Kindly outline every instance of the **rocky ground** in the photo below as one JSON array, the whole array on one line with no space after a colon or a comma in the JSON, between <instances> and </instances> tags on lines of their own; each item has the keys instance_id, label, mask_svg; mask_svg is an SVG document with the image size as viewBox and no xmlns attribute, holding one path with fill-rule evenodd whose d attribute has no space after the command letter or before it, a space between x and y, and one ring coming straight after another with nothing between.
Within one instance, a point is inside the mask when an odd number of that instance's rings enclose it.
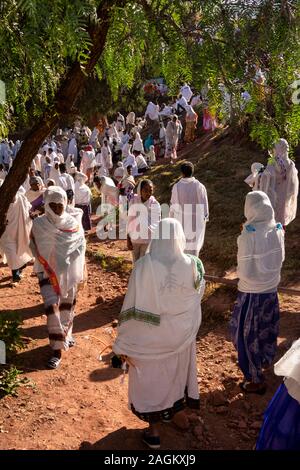
<instances>
[{"instance_id":1,"label":"rocky ground","mask_svg":"<svg viewBox=\"0 0 300 470\"><path fill-rule=\"evenodd\" d=\"M141 440L142 429L147 426L135 417L127 408L127 375L122 381L122 373L109 365L109 348L102 353L102 361L98 360L101 351L112 342L114 332L113 321L118 316L127 284L130 255L126 250L125 241L99 242L93 234L89 242L88 272L89 276L85 289L79 293L77 312L74 324L75 347L65 354L60 368L55 371L46 369L45 364L50 354L43 310L37 279L31 275L32 267L25 268L23 281L16 287L11 287L8 268L1 267L0 294L2 311L13 310L22 315L24 336L31 338L27 348L18 354L17 363L32 384L20 388L18 397L6 397L0 401L0 449L146 449ZM201 398L201 408L198 413L192 412L188 414L189 426L184 423L162 424L162 449L211 449L253 449L262 421L263 411L281 380L273 375L272 369L266 371L268 390L265 396L242 394L238 384L242 377L237 365L237 356L228 337L228 322L203 322L197 341L198 376ZM281 297L281 319L278 358L288 349L294 339L300 337L300 297ZM119 268L114 272L93 254L100 250L109 259L117 258ZM228 300L219 295L212 306L220 311ZM206 314L205 309L211 307L207 301L203 308L204 320Z\"/></svg>"}]
</instances>

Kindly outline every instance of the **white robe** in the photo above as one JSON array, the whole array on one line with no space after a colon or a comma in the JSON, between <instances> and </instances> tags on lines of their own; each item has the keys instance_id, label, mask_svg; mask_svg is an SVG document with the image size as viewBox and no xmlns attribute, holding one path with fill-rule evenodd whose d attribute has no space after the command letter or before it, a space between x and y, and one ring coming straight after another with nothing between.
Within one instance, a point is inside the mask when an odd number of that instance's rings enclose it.
<instances>
[{"instance_id":1,"label":"white robe","mask_svg":"<svg viewBox=\"0 0 300 470\"><path fill-rule=\"evenodd\" d=\"M75 204L78 205L89 205L91 201L91 191L89 187L85 184L80 182L76 182L75 185Z\"/></svg>"},{"instance_id":2,"label":"white robe","mask_svg":"<svg viewBox=\"0 0 300 470\"><path fill-rule=\"evenodd\" d=\"M31 205L25 196L17 192L16 196L16 200L10 204L7 215L7 223L5 231L0 240L0 247L1 251L5 256L8 265L11 270L17 270L32 259L32 254L29 245L29 240L32 223L29 213Z\"/></svg>"},{"instance_id":3,"label":"white robe","mask_svg":"<svg viewBox=\"0 0 300 470\"><path fill-rule=\"evenodd\" d=\"M196 255L197 256L203 245L204 241L206 225L209 215L207 194L205 186L193 177L189 178L183 178L173 186L171 200L170 216L176 219L182 224L187 242L185 252Z\"/></svg>"},{"instance_id":4,"label":"white robe","mask_svg":"<svg viewBox=\"0 0 300 470\"><path fill-rule=\"evenodd\" d=\"M136 136L134 141L133 144L132 151L137 151L143 154L145 153L143 142L139 133L140 132L136 132Z\"/></svg>"},{"instance_id":5,"label":"white robe","mask_svg":"<svg viewBox=\"0 0 300 470\"><path fill-rule=\"evenodd\" d=\"M193 95L193 93L189 85L186 84L182 86L180 90L181 95L185 98L188 103Z\"/></svg>"},{"instance_id":6,"label":"white robe","mask_svg":"<svg viewBox=\"0 0 300 470\"><path fill-rule=\"evenodd\" d=\"M183 254L184 236L181 228L176 220L170 223L170 219L163 219L151 243L149 252L137 262L129 280L128 288L120 316L120 324L118 328L118 336L113 347L114 353L127 355L130 359L129 374L129 407L131 403L139 413L157 412L172 408L175 402L183 398L186 390L189 398L199 399L199 391L197 381L196 348L195 339L201 323L201 308L200 303L204 290L205 282L196 269L195 262ZM161 239L159 233L170 233L171 239ZM174 227L173 231L168 230L168 225Z\"/></svg>"}]
</instances>

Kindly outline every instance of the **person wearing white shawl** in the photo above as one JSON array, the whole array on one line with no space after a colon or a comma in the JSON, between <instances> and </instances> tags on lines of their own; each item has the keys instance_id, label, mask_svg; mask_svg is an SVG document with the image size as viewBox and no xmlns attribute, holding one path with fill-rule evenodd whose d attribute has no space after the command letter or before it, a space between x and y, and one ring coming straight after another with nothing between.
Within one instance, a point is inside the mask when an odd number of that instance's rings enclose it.
<instances>
[{"instance_id":1,"label":"person wearing white shawl","mask_svg":"<svg viewBox=\"0 0 300 470\"><path fill-rule=\"evenodd\" d=\"M132 168L132 174L135 178L138 174L138 168L137 163L135 157L132 153L129 153L123 162L123 166L125 169L129 166L133 167Z\"/></svg>"},{"instance_id":2,"label":"person wearing white shawl","mask_svg":"<svg viewBox=\"0 0 300 470\"><path fill-rule=\"evenodd\" d=\"M92 131L88 141L88 143L94 147L95 149L96 147L96 143L98 138L99 132L98 128L96 127L94 127L93 131Z\"/></svg>"},{"instance_id":3,"label":"person wearing white shawl","mask_svg":"<svg viewBox=\"0 0 300 470\"><path fill-rule=\"evenodd\" d=\"M34 176L30 178L30 190L27 191L25 195L28 201L30 202L32 211L40 210L42 207L44 203L43 198L43 194L45 190L45 188L41 186L41 185L37 177Z\"/></svg>"},{"instance_id":4,"label":"person wearing white shawl","mask_svg":"<svg viewBox=\"0 0 300 470\"><path fill-rule=\"evenodd\" d=\"M48 367L56 369L61 362L62 350L66 350L73 345L72 330L77 288L84 278L85 247L86 247L83 229L74 218L66 212L67 202L67 195L61 187L52 186L44 192L45 210L45 215L34 219L31 236L31 247L36 259L34 270L38 275L41 292L44 302L50 345L53 351L53 356L48 362Z\"/></svg>"},{"instance_id":5,"label":"person wearing white shawl","mask_svg":"<svg viewBox=\"0 0 300 470\"><path fill-rule=\"evenodd\" d=\"M193 142L195 139L195 131L197 126L198 116L196 112L194 110L191 105L187 105L186 110L186 114L185 118L186 122L185 134L184 139L186 143Z\"/></svg>"},{"instance_id":6,"label":"person wearing white shawl","mask_svg":"<svg viewBox=\"0 0 300 470\"><path fill-rule=\"evenodd\" d=\"M148 163L149 167L156 162L156 156L155 152L154 145L151 145L148 152L147 152L146 157L147 165Z\"/></svg>"},{"instance_id":7,"label":"person wearing white shawl","mask_svg":"<svg viewBox=\"0 0 300 470\"><path fill-rule=\"evenodd\" d=\"M140 181L137 190L137 194L134 195L130 202L128 214L127 233L127 248L132 251L133 263L134 263L145 254L161 218L161 208L159 203L153 195L153 184L151 180L145 179Z\"/></svg>"},{"instance_id":8,"label":"person wearing white shawl","mask_svg":"<svg viewBox=\"0 0 300 470\"><path fill-rule=\"evenodd\" d=\"M275 374L279 376L283 376L284 380L277 390L267 408L264 414L264 420L256 446L256 450L300 450L300 338L299 338L279 361L275 364L274 369Z\"/></svg>"},{"instance_id":9,"label":"person wearing white shawl","mask_svg":"<svg viewBox=\"0 0 300 470\"><path fill-rule=\"evenodd\" d=\"M77 142L74 134L73 133L70 139L68 144L68 148L67 153L73 155L75 165L77 163L78 157L78 153Z\"/></svg>"},{"instance_id":10,"label":"person wearing white shawl","mask_svg":"<svg viewBox=\"0 0 300 470\"><path fill-rule=\"evenodd\" d=\"M117 132L118 132L122 131L125 127L125 119L123 115L119 112L117 114L116 126Z\"/></svg>"},{"instance_id":11,"label":"person wearing white shawl","mask_svg":"<svg viewBox=\"0 0 300 470\"><path fill-rule=\"evenodd\" d=\"M70 173L71 167L72 162L74 166L73 157L73 155L69 154L68 154L65 162L66 168L68 173Z\"/></svg>"},{"instance_id":12,"label":"person wearing white shawl","mask_svg":"<svg viewBox=\"0 0 300 470\"><path fill-rule=\"evenodd\" d=\"M144 441L150 448L160 448L159 424L159 420L170 421L175 414L184 409L185 405L199 409L199 392L197 380L196 338L201 322L201 300L205 286L203 265L199 259L184 254L185 242L184 233L178 221L166 218L161 221L156 229L147 254L137 262L130 277L127 291L119 318L118 336L113 346L114 353L125 359L129 366L128 407L141 419L148 422L150 427L143 436Z\"/></svg>"},{"instance_id":13,"label":"person wearing white shawl","mask_svg":"<svg viewBox=\"0 0 300 470\"><path fill-rule=\"evenodd\" d=\"M126 118L126 124L129 124L134 125L135 123L135 113L133 112L129 112Z\"/></svg>"},{"instance_id":14,"label":"person wearing white shawl","mask_svg":"<svg viewBox=\"0 0 300 470\"><path fill-rule=\"evenodd\" d=\"M119 183L122 179L124 177L124 173L125 169L124 169L122 161L117 163L117 168L115 169L114 174L113 176L115 180Z\"/></svg>"},{"instance_id":15,"label":"person wearing white shawl","mask_svg":"<svg viewBox=\"0 0 300 470\"><path fill-rule=\"evenodd\" d=\"M258 162L254 162L251 166L251 174L243 181L247 184L254 190L259 190L260 188L260 177L264 170L264 165Z\"/></svg>"},{"instance_id":16,"label":"person wearing white shawl","mask_svg":"<svg viewBox=\"0 0 300 470\"><path fill-rule=\"evenodd\" d=\"M159 106L150 101L147 106L145 114L145 119L147 118L151 121L155 121L159 120Z\"/></svg>"},{"instance_id":17,"label":"person wearing white shawl","mask_svg":"<svg viewBox=\"0 0 300 470\"><path fill-rule=\"evenodd\" d=\"M61 163L59 166L60 172L61 174L59 178L59 186L63 188L66 191L71 189L74 193L75 187L74 179L67 171L66 165L65 163ZM70 169L72 168L71 166Z\"/></svg>"},{"instance_id":18,"label":"person wearing white shawl","mask_svg":"<svg viewBox=\"0 0 300 470\"><path fill-rule=\"evenodd\" d=\"M139 132L136 132L135 136L135 140L134 140L132 148L132 152L136 151L143 154L145 153L143 142L142 140Z\"/></svg>"},{"instance_id":19,"label":"person wearing white shawl","mask_svg":"<svg viewBox=\"0 0 300 470\"><path fill-rule=\"evenodd\" d=\"M205 186L201 183L193 176L194 172L194 165L190 162L186 162L181 165L181 170L182 178L173 186L172 190L170 206L170 217L174 217L182 224L186 239L186 248L185 253L197 256L202 248L204 241L206 226L209 216L209 211L207 193Z\"/></svg>"},{"instance_id":20,"label":"person wearing white shawl","mask_svg":"<svg viewBox=\"0 0 300 470\"><path fill-rule=\"evenodd\" d=\"M173 163L177 158L177 148L180 130L179 120L178 119L177 115L174 115L171 120L167 124L165 133L166 147L165 158L171 158L171 163Z\"/></svg>"},{"instance_id":21,"label":"person wearing white shawl","mask_svg":"<svg viewBox=\"0 0 300 470\"><path fill-rule=\"evenodd\" d=\"M184 83L180 90L180 93L186 100L188 104L193 95L193 93L190 87L187 83Z\"/></svg>"},{"instance_id":22,"label":"person wearing white shawl","mask_svg":"<svg viewBox=\"0 0 300 470\"><path fill-rule=\"evenodd\" d=\"M6 178L7 174L7 173L4 168L4 165L2 164L0 164L0 179L3 180Z\"/></svg>"},{"instance_id":23,"label":"person wearing white shawl","mask_svg":"<svg viewBox=\"0 0 300 470\"><path fill-rule=\"evenodd\" d=\"M254 191L247 194L244 211L246 220L241 234L238 238L237 275L239 279L238 284L238 295L230 323L231 336L238 355L239 365L246 379L241 385L242 390L247 393L256 393L263 394L266 390L262 368L271 364L276 353L279 322L279 307L277 289L280 279L281 269L285 254L284 245L284 231L281 224L277 224L274 217L274 211L267 195L261 191Z\"/></svg>"},{"instance_id":24,"label":"person wearing white shawl","mask_svg":"<svg viewBox=\"0 0 300 470\"><path fill-rule=\"evenodd\" d=\"M119 201L119 190L116 186L114 182L111 177L101 176L102 177L95 176L94 179L94 186L98 193L101 194L101 204L108 204L114 207L118 205Z\"/></svg>"},{"instance_id":25,"label":"person wearing white shawl","mask_svg":"<svg viewBox=\"0 0 300 470\"><path fill-rule=\"evenodd\" d=\"M6 226L5 231L0 239L0 250L5 256L4 260L8 265L12 272L13 282L19 282L21 279L21 271L32 258L32 254L29 247L30 237L30 233L32 225L32 220L30 216L31 205L25 196L25 195L18 191L13 201L10 205L6 217Z\"/></svg>"},{"instance_id":26,"label":"person wearing white shawl","mask_svg":"<svg viewBox=\"0 0 300 470\"><path fill-rule=\"evenodd\" d=\"M288 157L289 145L285 139L280 139L274 147L275 162L273 167L275 172L275 187L276 199L274 209L276 221L280 222L285 227L295 219L297 210L297 202L299 186L298 176L298 172L293 161Z\"/></svg>"},{"instance_id":27,"label":"person wearing white shawl","mask_svg":"<svg viewBox=\"0 0 300 470\"><path fill-rule=\"evenodd\" d=\"M59 163L57 162L55 162L51 168L49 174L49 178L54 180L56 185L59 186L60 186L60 176Z\"/></svg>"},{"instance_id":28,"label":"person wearing white shawl","mask_svg":"<svg viewBox=\"0 0 300 470\"><path fill-rule=\"evenodd\" d=\"M82 173L77 172L75 176L75 188L74 192L75 196L75 207L81 209L83 212L82 224L85 231L91 230L91 202L92 194L90 188L85 184L88 179L86 175Z\"/></svg>"},{"instance_id":29,"label":"person wearing white shawl","mask_svg":"<svg viewBox=\"0 0 300 470\"><path fill-rule=\"evenodd\" d=\"M101 159L100 163L104 171L105 176L109 176L111 168L113 167L111 150L108 144L107 140L104 140L103 144L101 148Z\"/></svg>"}]
</instances>

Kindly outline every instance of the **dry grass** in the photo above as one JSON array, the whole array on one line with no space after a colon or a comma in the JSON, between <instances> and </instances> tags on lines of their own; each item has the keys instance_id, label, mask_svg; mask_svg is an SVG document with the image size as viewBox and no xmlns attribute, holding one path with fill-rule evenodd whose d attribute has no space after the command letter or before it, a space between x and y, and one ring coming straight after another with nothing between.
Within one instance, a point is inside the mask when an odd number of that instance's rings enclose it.
<instances>
[{"instance_id":1,"label":"dry grass","mask_svg":"<svg viewBox=\"0 0 300 470\"><path fill-rule=\"evenodd\" d=\"M210 218L207 228L204 246L200 254L201 259L210 266L209 274L223 275L225 271L236 264L237 244L237 238L240 232L240 226L245 221L243 211L245 197L249 188L243 181L250 173L251 164L255 161L266 163L265 155L248 142L232 142L231 136L226 131L211 139L206 134L202 139L191 146L183 150L185 159L193 162L195 166L195 176L207 187L210 213ZM298 217L288 228L286 234L286 259L282 272L282 282L292 284L300 281L300 222ZM155 185L155 194L160 203L169 203L173 184L177 182L180 177L180 167L182 159L174 165L164 164L155 166L148 175Z\"/></svg>"},{"instance_id":2,"label":"dry grass","mask_svg":"<svg viewBox=\"0 0 300 470\"><path fill-rule=\"evenodd\" d=\"M129 275L132 269L132 263L123 257L121 256L111 256L106 254L100 250L96 251L96 252L88 248L86 252L88 257L94 260L98 264L99 264L104 271L110 272L114 272L118 273L121 277Z\"/></svg>"}]
</instances>

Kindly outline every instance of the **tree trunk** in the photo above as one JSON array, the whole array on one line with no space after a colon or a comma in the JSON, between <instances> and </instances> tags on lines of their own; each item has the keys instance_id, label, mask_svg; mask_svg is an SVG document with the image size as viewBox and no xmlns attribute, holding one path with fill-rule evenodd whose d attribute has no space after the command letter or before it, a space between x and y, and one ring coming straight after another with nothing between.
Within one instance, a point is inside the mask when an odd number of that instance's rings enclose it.
<instances>
[{"instance_id":1,"label":"tree trunk","mask_svg":"<svg viewBox=\"0 0 300 470\"><path fill-rule=\"evenodd\" d=\"M25 180L31 163L42 144L58 123L61 116L70 112L77 96L82 89L87 78L94 68L98 61L103 51L110 24L110 15L114 6L124 6L126 2L123 0L118 0L110 1L106 0L101 2L97 11L98 21L97 25L90 28L89 32L92 40L92 44L89 54L89 60L84 68L77 61L71 67L56 94L54 101L54 105L47 111L43 115L39 122L35 124L26 137L0 190L0 238L5 230L6 215L10 204L18 190Z\"/></svg>"}]
</instances>

